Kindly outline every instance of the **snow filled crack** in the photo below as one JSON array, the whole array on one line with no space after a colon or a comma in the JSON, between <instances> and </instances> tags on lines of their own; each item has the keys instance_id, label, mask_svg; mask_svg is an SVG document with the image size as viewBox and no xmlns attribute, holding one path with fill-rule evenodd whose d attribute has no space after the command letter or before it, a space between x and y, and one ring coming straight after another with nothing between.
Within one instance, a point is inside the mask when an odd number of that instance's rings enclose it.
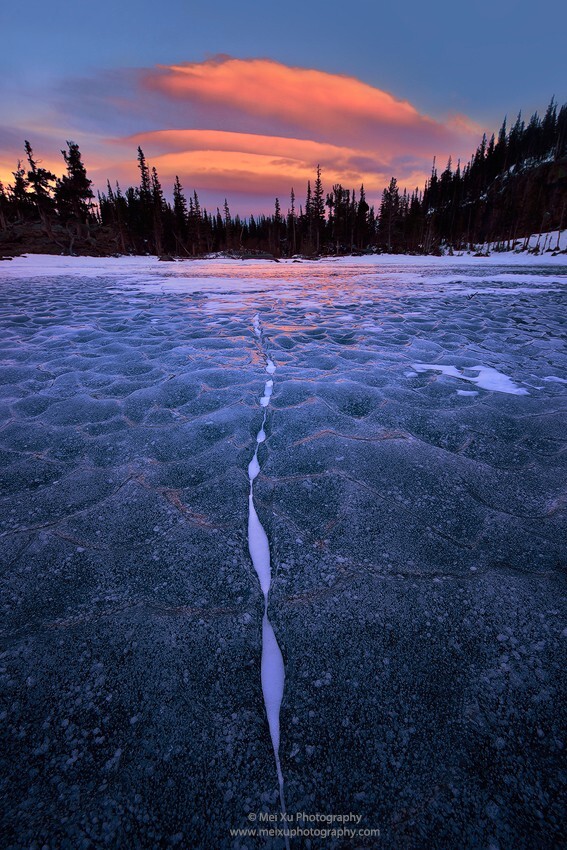
<instances>
[{"instance_id":1,"label":"snow filled crack","mask_svg":"<svg viewBox=\"0 0 567 850\"><path fill-rule=\"evenodd\" d=\"M285 672L283 658L272 626L268 616L269 594L271 583L270 547L267 535L258 517L254 503L254 482L260 471L258 456L259 445L266 440L265 427L268 407L274 387L273 376L276 370L276 366L268 354L258 314L253 317L253 327L266 362L265 370L270 376L265 385L263 395L259 402L264 411L261 427L256 438L256 446L253 457L248 466L248 472L250 484L249 499L248 540L250 556L264 596L264 611L262 625L261 681L265 708L274 754L280 797L281 812L284 817L286 813L284 790L284 781L279 754L280 736L280 708L284 690ZM285 840L286 846L289 850L289 839L286 835Z\"/></svg>"}]
</instances>

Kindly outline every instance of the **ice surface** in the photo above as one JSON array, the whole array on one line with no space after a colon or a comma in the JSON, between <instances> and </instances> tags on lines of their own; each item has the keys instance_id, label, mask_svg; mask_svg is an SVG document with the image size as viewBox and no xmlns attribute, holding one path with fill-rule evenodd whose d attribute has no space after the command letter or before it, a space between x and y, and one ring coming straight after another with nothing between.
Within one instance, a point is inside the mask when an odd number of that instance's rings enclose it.
<instances>
[{"instance_id":1,"label":"ice surface","mask_svg":"<svg viewBox=\"0 0 567 850\"><path fill-rule=\"evenodd\" d=\"M247 811L277 813L281 807L273 764L284 780L289 811L356 810L365 826L381 828L383 847L554 847L562 841L560 770L564 749L561 699L567 488L567 353L564 321L567 274L563 257L494 256L487 258L364 257L312 262L189 261L164 265L151 258L97 259L27 257L0 264L0 510L3 731L4 772L3 847L119 847L139 840L155 847L213 847L242 850L244 839L231 839L228 830L248 826ZM264 635L265 597L269 589L269 616L280 654Z\"/></svg>"}]
</instances>

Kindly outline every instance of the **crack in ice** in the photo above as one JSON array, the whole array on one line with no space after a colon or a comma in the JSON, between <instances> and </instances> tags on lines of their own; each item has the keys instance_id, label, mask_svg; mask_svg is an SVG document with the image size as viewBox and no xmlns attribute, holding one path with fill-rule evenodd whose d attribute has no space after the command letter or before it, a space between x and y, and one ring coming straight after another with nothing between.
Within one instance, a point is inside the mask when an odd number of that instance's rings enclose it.
<instances>
[{"instance_id":1,"label":"crack in ice","mask_svg":"<svg viewBox=\"0 0 567 850\"><path fill-rule=\"evenodd\" d=\"M265 383L264 392L259 402L264 411L261 427L256 437L256 446L253 457L248 466L248 473L250 484L249 498L248 543L250 555L264 598L264 609L262 628L261 681L265 708L274 754L279 789L281 812L284 817L286 813L284 790L284 781L279 754L280 738L280 708L284 690L285 672L283 658L274 631L268 616L269 593L271 584L271 574L270 551L268 537L259 519L254 505L253 490L254 482L260 471L258 456L259 445L266 440L265 427L268 407L274 387L273 376L277 368L266 350L259 315L253 317L253 327L266 362L265 370L271 376ZM289 850L289 837L285 835L285 846Z\"/></svg>"}]
</instances>

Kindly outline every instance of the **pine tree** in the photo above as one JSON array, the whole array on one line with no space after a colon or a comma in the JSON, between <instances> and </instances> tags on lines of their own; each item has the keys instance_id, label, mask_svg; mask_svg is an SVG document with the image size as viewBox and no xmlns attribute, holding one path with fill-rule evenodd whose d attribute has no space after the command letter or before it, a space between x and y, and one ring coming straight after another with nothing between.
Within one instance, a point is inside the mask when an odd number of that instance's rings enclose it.
<instances>
[{"instance_id":1,"label":"pine tree","mask_svg":"<svg viewBox=\"0 0 567 850\"><path fill-rule=\"evenodd\" d=\"M508 149L507 142L506 119L505 117L504 120L499 131L497 141L495 148L495 170L496 174L499 174L507 168Z\"/></svg>"},{"instance_id":2,"label":"pine tree","mask_svg":"<svg viewBox=\"0 0 567 850\"><path fill-rule=\"evenodd\" d=\"M567 155L567 104L564 104L561 108L558 115L556 127L556 137L557 139L554 151L554 159L556 161Z\"/></svg>"},{"instance_id":3,"label":"pine tree","mask_svg":"<svg viewBox=\"0 0 567 850\"><path fill-rule=\"evenodd\" d=\"M126 225L127 209L126 201L122 193L118 182L116 182L116 191L113 191L109 181L107 181L107 196L98 202L103 225L109 224L112 228L113 232L117 230L120 242L120 247L123 254L127 253L127 229Z\"/></svg>"},{"instance_id":4,"label":"pine tree","mask_svg":"<svg viewBox=\"0 0 567 850\"><path fill-rule=\"evenodd\" d=\"M27 192L29 181L27 180L25 168L23 166L21 160L18 160L17 169L13 172L14 182L10 190L11 197L15 210L18 223L23 222L27 215L30 205L30 198Z\"/></svg>"},{"instance_id":5,"label":"pine tree","mask_svg":"<svg viewBox=\"0 0 567 850\"><path fill-rule=\"evenodd\" d=\"M292 186L290 194L290 208L288 214L288 231L291 237L291 254L295 255L297 250L296 235L296 230L297 220L295 206L295 194Z\"/></svg>"},{"instance_id":6,"label":"pine tree","mask_svg":"<svg viewBox=\"0 0 567 850\"><path fill-rule=\"evenodd\" d=\"M39 215L41 221L49 236L52 236L51 220L50 219L55 207L54 201L51 193L52 189L51 185L56 179L55 175L47 169L39 167L39 160L34 159L34 153L29 141L25 140L24 147L29 165L29 169L27 173L27 178L31 191L31 196Z\"/></svg>"},{"instance_id":7,"label":"pine tree","mask_svg":"<svg viewBox=\"0 0 567 850\"><path fill-rule=\"evenodd\" d=\"M137 151L138 167L140 171L140 183L135 193L127 197L130 214L130 219L136 233L136 240L141 246L143 253L149 253L154 246L154 206L152 196L152 187L149 167L142 149L139 145Z\"/></svg>"},{"instance_id":8,"label":"pine tree","mask_svg":"<svg viewBox=\"0 0 567 850\"><path fill-rule=\"evenodd\" d=\"M515 124L511 129L508 138L509 164L512 165L517 165L520 159L521 151L521 141L524 133L525 127L522 117L521 110L518 114Z\"/></svg>"},{"instance_id":9,"label":"pine tree","mask_svg":"<svg viewBox=\"0 0 567 850\"><path fill-rule=\"evenodd\" d=\"M207 232L208 228L208 224L205 215L201 213L200 203L196 191L194 191L193 195L189 200L188 227L188 237L190 250L193 255L201 253L202 247L203 231Z\"/></svg>"},{"instance_id":10,"label":"pine tree","mask_svg":"<svg viewBox=\"0 0 567 850\"><path fill-rule=\"evenodd\" d=\"M203 232L206 232L205 219L205 212L202 213L200 203L197 192L194 189L193 196L194 222L195 226L195 241L194 243L195 247L194 252L201 253L203 248Z\"/></svg>"},{"instance_id":11,"label":"pine tree","mask_svg":"<svg viewBox=\"0 0 567 850\"><path fill-rule=\"evenodd\" d=\"M400 196L396 178L392 177L388 187L383 192L379 215L379 232L382 239L386 244L387 251L390 253L392 250L393 241L395 237L400 213Z\"/></svg>"},{"instance_id":12,"label":"pine tree","mask_svg":"<svg viewBox=\"0 0 567 850\"><path fill-rule=\"evenodd\" d=\"M320 253L321 242L325 221L325 210L324 195L321 177L321 166L317 164L316 179L313 192L311 207L311 213L315 238L315 244L316 252Z\"/></svg>"},{"instance_id":13,"label":"pine tree","mask_svg":"<svg viewBox=\"0 0 567 850\"><path fill-rule=\"evenodd\" d=\"M201 217L201 209L199 199L196 191L194 189L193 196L193 201L195 213L196 216L199 220Z\"/></svg>"},{"instance_id":14,"label":"pine tree","mask_svg":"<svg viewBox=\"0 0 567 850\"><path fill-rule=\"evenodd\" d=\"M178 175L176 175L173 190L173 206L174 234L177 245L177 250L179 253L179 248L186 252L186 238L188 222L188 213L187 202L184 196L180 180Z\"/></svg>"},{"instance_id":15,"label":"pine tree","mask_svg":"<svg viewBox=\"0 0 567 850\"><path fill-rule=\"evenodd\" d=\"M547 108L542 124L542 141L541 150L544 157L551 151L553 151L557 128L557 105L554 98L553 96Z\"/></svg>"},{"instance_id":16,"label":"pine tree","mask_svg":"<svg viewBox=\"0 0 567 850\"><path fill-rule=\"evenodd\" d=\"M369 239L368 219L369 206L366 200L364 186L361 184L359 199L356 212L356 225L357 245L359 251L368 245Z\"/></svg>"},{"instance_id":17,"label":"pine tree","mask_svg":"<svg viewBox=\"0 0 567 850\"><path fill-rule=\"evenodd\" d=\"M92 200L94 196L91 186L92 182L87 176L86 169L83 163L78 144L67 140L68 151L61 150L67 169L67 174L57 180L55 191L55 201L60 218L64 221L72 219L79 223L80 228L87 224L92 213Z\"/></svg>"},{"instance_id":18,"label":"pine tree","mask_svg":"<svg viewBox=\"0 0 567 850\"><path fill-rule=\"evenodd\" d=\"M8 228L7 220L8 198L3 184L0 180L0 229L5 230Z\"/></svg>"},{"instance_id":19,"label":"pine tree","mask_svg":"<svg viewBox=\"0 0 567 850\"><path fill-rule=\"evenodd\" d=\"M304 224L304 228L307 239L308 252L312 252L313 248L313 224L312 201L312 193L310 180L308 180L306 196L305 209L304 213L302 217Z\"/></svg>"},{"instance_id":20,"label":"pine tree","mask_svg":"<svg viewBox=\"0 0 567 850\"><path fill-rule=\"evenodd\" d=\"M149 203L151 199L151 184L149 168L147 164L146 159L141 146L138 146L137 152L138 154L138 166L140 170L140 197L143 203Z\"/></svg>"},{"instance_id":21,"label":"pine tree","mask_svg":"<svg viewBox=\"0 0 567 850\"><path fill-rule=\"evenodd\" d=\"M223 207L223 226L224 234L225 246L227 250L231 250L233 246L232 243L232 225L230 211L227 199L225 197Z\"/></svg>"},{"instance_id":22,"label":"pine tree","mask_svg":"<svg viewBox=\"0 0 567 850\"><path fill-rule=\"evenodd\" d=\"M151 173L151 196L153 229L153 240L155 252L159 257L163 254L163 221L166 210L162 188L156 168L152 166Z\"/></svg>"}]
</instances>

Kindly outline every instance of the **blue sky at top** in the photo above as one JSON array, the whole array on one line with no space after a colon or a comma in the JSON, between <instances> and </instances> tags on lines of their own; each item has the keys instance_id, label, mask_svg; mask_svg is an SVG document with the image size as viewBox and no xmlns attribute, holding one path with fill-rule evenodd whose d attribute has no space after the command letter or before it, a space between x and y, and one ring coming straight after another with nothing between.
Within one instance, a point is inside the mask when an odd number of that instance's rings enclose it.
<instances>
[{"instance_id":1,"label":"blue sky at top","mask_svg":"<svg viewBox=\"0 0 567 850\"><path fill-rule=\"evenodd\" d=\"M426 112L464 111L476 118L493 118L509 109L540 107L551 94L566 95L567 83L566 47L567 4L554 0L536 4L515 0L495 0L491 3L409 2L294 0L276 3L179 0L119 0L100 0L70 4L67 0L28 0L24 7L3 2L0 11L0 30L3 34L0 60L3 88L18 82L40 84L42 80L76 75L92 69L200 60L219 52L241 57L268 57L282 62L352 75L409 100Z\"/></svg>"}]
</instances>

